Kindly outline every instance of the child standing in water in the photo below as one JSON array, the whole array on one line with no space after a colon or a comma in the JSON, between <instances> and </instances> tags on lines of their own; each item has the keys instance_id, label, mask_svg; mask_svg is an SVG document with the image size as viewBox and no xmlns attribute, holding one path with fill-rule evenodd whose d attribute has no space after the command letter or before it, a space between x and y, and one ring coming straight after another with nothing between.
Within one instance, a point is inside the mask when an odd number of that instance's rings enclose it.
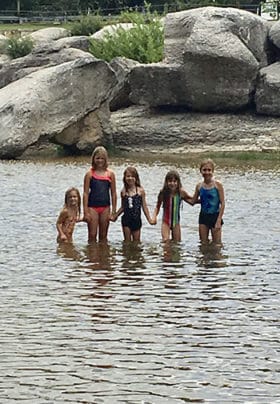
<instances>
[{"instance_id":1,"label":"child standing in water","mask_svg":"<svg viewBox=\"0 0 280 404\"><path fill-rule=\"evenodd\" d=\"M58 230L57 242L72 242L72 238L75 226L76 223L83 220L80 216L81 212L81 197L78 189L73 187L67 190L65 194L65 198L64 205L58 217L56 224L57 232Z\"/></svg>"},{"instance_id":2,"label":"child standing in water","mask_svg":"<svg viewBox=\"0 0 280 404\"><path fill-rule=\"evenodd\" d=\"M202 243L208 243L209 230L211 230L212 240L215 243L221 243L222 239L222 226L223 222L222 218L224 213L225 205L224 189L222 183L214 179L214 162L210 159L205 159L200 165L200 171L204 180L197 184L193 198L194 201L200 198L201 210L199 216L199 236Z\"/></svg>"},{"instance_id":3,"label":"child standing in water","mask_svg":"<svg viewBox=\"0 0 280 404\"><path fill-rule=\"evenodd\" d=\"M171 239L175 241L181 241L180 211L181 202L184 201L192 205L193 205L193 199L182 187L180 176L176 170L172 170L167 173L164 181L164 185L158 195L157 205L156 206L153 219L155 222L160 209L161 205L163 205L163 216L161 230L162 237L163 241L169 240L171 234Z\"/></svg>"},{"instance_id":4,"label":"child standing in water","mask_svg":"<svg viewBox=\"0 0 280 404\"><path fill-rule=\"evenodd\" d=\"M140 241L142 223L141 218L141 208L150 224L156 224L152 220L147 206L145 192L143 188L140 183L140 179L137 170L133 167L127 167L124 172L123 179L124 186L121 192L121 206L113 219L115 221L119 215L123 213L123 215L121 219L124 238L125 241Z\"/></svg>"},{"instance_id":5,"label":"child standing in water","mask_svg":"<svg viewBox=\"0 0 280 404\"><path fill-rule=\"evenodd\" d=\"M84 217L88 224L88 241L91 242L96 241L98 232L99 241L106 241L108 232L109 220L115 215L117 199L116 192L116 181L114 172L108 168L108 155L106 149L101 146L97 146L92 153L92 168L85 174L84 181L83 203ZM110 207L112 203L112 212L110 212Z\"/></svg>"}]
</instances>

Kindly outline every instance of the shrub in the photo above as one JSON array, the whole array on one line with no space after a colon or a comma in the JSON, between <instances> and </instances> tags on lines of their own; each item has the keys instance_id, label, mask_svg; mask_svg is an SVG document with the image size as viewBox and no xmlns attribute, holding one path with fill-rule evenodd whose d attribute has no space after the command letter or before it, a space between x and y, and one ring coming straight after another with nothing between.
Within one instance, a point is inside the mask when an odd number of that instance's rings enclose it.
<instances>
[{"instance_id":1,"label":"shrub","mask_svg":"<svg viewBox=\"0 0 280 404\"><path fill-rule=\"evenodd\" d=\"M92 15L82 16L79 21L74 23L71 28L71 34L74 35L83 35L87 36L91 35L102 28L103 26L102 20L99 14L95 14L97 15Z\"/></svg>"},{"instance_id":2,"label":"shrub","mask_svg":"<svg viewBox=\"0 0 280 404\"><path fill-rule=\"evenodd\" d=\"M25 56L31 52L33 48L34 45L32 39L28 37L22 37L18 35L14 35L7 39L5 47L5 53L11 57L13 59Z\"/></svg>"},{"instance_id":3,"label":"shrub","mask_svg":"<svg viewBox=\"0 0 280 404\"><path fill-rule=\"evenodd\" d=\"M149 8L146 13L122 13L125 20L133 23L134 27L129 30L125 30L121 27L117 29L113 34L107 33L104 36L104 40L91 39L89 49L92 54L99 59L103 59L109 62L116 56L120 56L139 61L141 63L149 63L161 61L163 56L163 27L156 13L150 13Z\"/></svg>"}]
</instances>

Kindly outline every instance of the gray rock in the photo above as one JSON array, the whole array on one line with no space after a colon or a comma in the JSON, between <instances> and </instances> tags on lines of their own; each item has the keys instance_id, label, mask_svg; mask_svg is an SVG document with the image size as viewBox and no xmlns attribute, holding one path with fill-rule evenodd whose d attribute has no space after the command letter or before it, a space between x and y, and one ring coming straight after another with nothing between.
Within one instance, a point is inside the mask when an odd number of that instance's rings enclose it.
<instances>
[{"instance_id":1,"label":"gray rock","mask_svg":"<svg viewBox=\"0 0 280 404\"><path fill-rule=\"evenodd\" d=\"M7 86L0 90L0 158L14 158L19 156L31 145L44 138L55 141L56 136L88 115L103 105L110 96L112 89L116 84L115 74L107 63L89 56L35 72ZM92 146L94 146L95 139L92 139ZM63 145L63 137L59 139ZM87 140L87 147L90 140Z\"/></svg>"},{"instance_id":2,"label":"gray rock","mask_svg":"<svg viewBox=\"0 0 280 404\"><path fill-rule=\"evenodd\" d=\"M256 91L255 98L256 109L258 113L263 114L269 115L280 116L280 62L277 62L260 70L258 83Z\"/></svg>"}]
</instances>

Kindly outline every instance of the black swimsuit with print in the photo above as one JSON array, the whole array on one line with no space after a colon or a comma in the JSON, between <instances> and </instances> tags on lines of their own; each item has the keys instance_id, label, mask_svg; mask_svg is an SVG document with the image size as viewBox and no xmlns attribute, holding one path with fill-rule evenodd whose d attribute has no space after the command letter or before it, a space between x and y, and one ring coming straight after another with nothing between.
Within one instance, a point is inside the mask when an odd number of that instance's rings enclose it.
<instances>
[{"instance_id":1,"label":"black swimsuit with print","mask_svg":"<svg viewBox=\"0 0 280 404\"><path fill-rule=\"evenodd\" d=\"M121 219L122 225L124 227L129 227L131 231L135 231L139 230L142 226L141 215L142 200L142 196L140 194L136 193L135 195L131 196L126 195L123 197L123 201L124 213Z\"/></svg>"}]
</instances>

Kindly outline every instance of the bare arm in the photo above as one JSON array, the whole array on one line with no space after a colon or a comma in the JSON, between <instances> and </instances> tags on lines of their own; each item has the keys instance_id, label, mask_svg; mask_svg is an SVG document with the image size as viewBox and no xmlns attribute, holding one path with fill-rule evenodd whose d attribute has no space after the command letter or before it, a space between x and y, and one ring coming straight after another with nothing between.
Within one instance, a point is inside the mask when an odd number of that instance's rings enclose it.
<instances>
[{"instance_id":1,"label":"bare arm","mask_svg":"<svg viewBox=\"0 0 280 404\"><path fill-rule=\"evenodd\" d=\"M153 221L155 225L157 221L157 217L161 206L163 202L163 197L161 191L158 196L158 198L155 210L154 211L152 221Z\"/></svg>"},{"instance_id":2,"label":"bare arm","mask_svg":"<svg viewBox=\"0 0 280 404\"><path fill-rule=\"evenodd\" d=\"M111 170L110 169L111 185L111 189L110 187L111 193L111 197L112 207L111 212L112 216L114 216L116 212L117 202L116 183L115 173Z\"/></svg>"},{"instance_id":3,"label":"bare arm","mask_svg":"<svg viewBox=\"0 0 280 404\"><path fill-rule=\"evenodd\" d=\"M111 220L115 222L122 213L123 213L124 209L124 193L122 192L124 192L122 189L121 194L121 205L120 207L115 214L112 214L112 218Z\"/></svg>"},{"instance_id":4,"label":"bare arm","mask_svg":"<svg viewBox=\"0 0 280 404\"><path fill-rule=\"evenodd\" d=\"M194 205L193 198L192 196L187 193L184 189L181 189L180 191L180 195L183 200L189 204L193 206Z\"/></svg>"},{"instance_id":5,"label":"bare arm","mask_svg":"<svg viewBox=\"0 0 280 404\"><path fill-rule=\"evenodd\" d=\"M87 172L84 178L83 198L83 203L84 219L85 221L89 221L90 219L88 207L88 202L90 186L90 181L91 175L90 171L88 172Z\"/></svg>"},{"instance_id":6,"label":"bare arm","mask_svg":"<svg viewBox=\"0 0 280 404\"><path fill-rule=\"evenodd\" d=\"M58 232L58 236L61 241L66 241L67 239L67 237L63 231L63 225L65 222L68 216L68 212L63 209L60 213L57 220L56 225L57 230Z\"/></svg>"},{"instance_id":7,"label":"bare arm","mask_svg":"<svg viewBox=\"0 0 280 404\"><path fill-rule=\"evenodd\" d=\"M145 192L143 188L141 188L140 191L140 193L142 197L142 208L146 218L150 225L151 224L156 224L152 218L151 218L149 210L147 204L146 200L146 196Z\"/></svg>"},{"instance_id":8,"label":"bare arm","mask_svg":"<svg viewBox=\"0 0 280 404\"><path fill-rule=\"evenodd\" d=\"M221 222L224 212L225 206L225 202L224 189L222 183L218 181L215 181L217 189L218 189L219 196L220 202L220 208L219 213L215 226L215 228L220 228L221 226Z\"/></svg>"}]
</instances>

